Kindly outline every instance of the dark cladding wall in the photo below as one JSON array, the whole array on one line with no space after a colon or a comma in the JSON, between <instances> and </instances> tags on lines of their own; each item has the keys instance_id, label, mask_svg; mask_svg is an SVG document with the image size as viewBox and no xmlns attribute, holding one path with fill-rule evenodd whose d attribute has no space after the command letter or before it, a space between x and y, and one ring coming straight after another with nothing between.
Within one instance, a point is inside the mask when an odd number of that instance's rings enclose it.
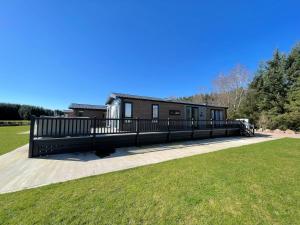
<instances>
[{"instance_id":1,"label":"dark cladding wall","mask_svg":"<svg viewBox=\"0 0 300 225\"><path fill-rule=\"evenodd\" d=\"M124 103L125 102L129 102L133 103L133 118L150 119L152 119L152 105L154 104L158 104L159 106L159 119L169 119L167 118L174 119L185 119L185 105L181 104L168 103L164 102L158 102L145 100L127 99L122 99L123 101L122 108ZM176 110L180 111L180 115L169 115L169 110Z\"/></svg>"},{"instance_id":2,"label":"dark cladding wall","mask_svg":"<svg viewBox=\"0 0 300 225\"><path fill-rule=\"evenodd\" d=\"M73 109L73 111L74 112L70 113L69 117L87 117L91 118L95 117L99 119L106 118L106 110L98 110L82 109Z\"/></svg>"},{"instance_id":3,"label":"dark cladding wall","mask_svg":"<svg viewBox=\"0 0 300 225\"><path fill-rule=\"evenodd\" d=\"M158 104L159 106L159 119L186 119L185 112L186 114L185 110L186 106L190 106L194 107L196 106L190 105L181 104L153 101L145 100L127 99L123 98L122 100L123 104L121 104L122 110L121 110L123 113L124 102L128 102L133 103L133 118L150 119L152 119L152 105L154 104ZM226 113L226 109L218 107L204 106L206 109L206 116L204 119L208 120L211 119L211 109L215 109L220 110L224 112L224 119L228 118L227 117ZM180 115L170 115L169 112L171 110L176 110L180 111Z\"/></svg>"}]
</instances>

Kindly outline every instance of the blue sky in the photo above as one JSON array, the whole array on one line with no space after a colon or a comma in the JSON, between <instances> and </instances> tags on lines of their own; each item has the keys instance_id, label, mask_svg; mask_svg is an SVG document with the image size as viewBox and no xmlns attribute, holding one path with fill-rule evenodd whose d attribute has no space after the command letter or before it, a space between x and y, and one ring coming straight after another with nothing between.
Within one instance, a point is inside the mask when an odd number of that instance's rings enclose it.
<instances>
[{"instance_id":1,"label":"blue sky","mask_svg":"<svg viewBox=\"0 0 300 225\"><path fill-rule=\"evenodd\" d=\"M211 91L211 82L218 73L225 72L237 64L244 64L253 73L261 61L269 59L276 47L287 53L300 38L300 1L153 1L112 1L89 0L85 1L13 1L0 1L0 102L31 104L52 108L66 109L71 102L98 104L103 104L110 92L119 92L160 97L192 95L204 89Z\"/></svg>"}]
</instances>

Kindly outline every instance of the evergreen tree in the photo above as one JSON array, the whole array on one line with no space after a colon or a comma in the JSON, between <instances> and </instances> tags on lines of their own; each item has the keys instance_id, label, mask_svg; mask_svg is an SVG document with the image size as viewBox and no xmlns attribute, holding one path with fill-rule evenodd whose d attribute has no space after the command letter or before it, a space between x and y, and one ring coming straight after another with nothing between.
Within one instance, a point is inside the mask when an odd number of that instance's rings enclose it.
<instances>
[{"instance_id":1,"label":"evergreen tree","mask_svg":"<svg viewBox=\"0 0 300 225\"><path fill-rule=\"evenodd\" d=\"M300 78L299 76L295 83L293 83L293 85L288 95L288 101L286 105L286 111L287 111L283 117L283 119L287 125L287 128L300 131Z\"/></svg>"},{"instance_id":2,"label":"evergreen tree","mask_svg":"<svg viewBox=\"0 0 300 225\"><path fill-rule=\"evenodd\" d=\"M258 94L256 89L252 87L247 90L247 92L246 96L243 101L241 107L239 111L240 118L248 118L250 121L252 123L257 126L258 126L257 122L258 122L260 114L259 115L258 103L257 105Z\"/></svg>"},{"instance_id":3,"label":"evergreen tree","mask_svg":"<svg viewBox=\"0 0 300 225\"><path fill-rule=\"evenodd\" d=\"M286 99L287 93L287 87L285 67L286 60L285 56L280 54L277 49L274 54L273 59L267 62L267 65L265 71L263 71L263 78L262 87L259 87L259 91L261 102L258 103L261 111L267 111L270 115L275 116L284 113L284 107Z\"/></svg>"},{"instance_id":4,"label":"evergreen tree","mask_svg":"<svg viewBox=\"0 0 300 225\"><path fill-rule=\"evenodd\" d=\"M297 81L297 80L300 76L300 43L298 43L292 50L290 54L287 59L286 65L287 77L287 84L289 88L293 88L292 87Z\"/></svg>"},{"instance_id":5,"label":"evergreen tree","mask_svg":"<svg viewBox=\"0 0 300 225\"><path fill-rule=\"evenodd\" d=\"M218 83L221 88L218 92L207 95L200 94L185 98L194 102L205 102L211 104L229 105L228 114L231 118L235 118L239 117L243 118L247 118L258 127L261 127L273 129L289 129L300 130L300 42L291 51L286 57L277 50L275 51L272 59L265 63L261 64L248 88L245 88L246 92L246 96L242 100L241 105L237 110L231 105L233 101L230 97L237 93L239 87L233 86L228 85L236 82L226 82L226 76L221 76ZM233 75L230 79L235 81L235 77Z\"/></svg>"}]
</instances>

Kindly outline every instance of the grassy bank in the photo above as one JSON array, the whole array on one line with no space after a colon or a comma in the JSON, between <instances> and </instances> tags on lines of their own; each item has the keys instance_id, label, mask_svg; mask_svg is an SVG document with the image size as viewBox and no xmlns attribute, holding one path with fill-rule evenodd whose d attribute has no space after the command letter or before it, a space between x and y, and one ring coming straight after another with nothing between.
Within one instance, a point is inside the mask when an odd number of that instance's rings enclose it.
<instances>
[{"instance_id":1,"label":"grassy bank","mask_svg":"<svg viewBox=\"0 0 300 225\"><path fill-rule=\"evenodd\" d=\"M4 224L159 224L297 224L300 220L299 210L300 190L300 139L282 139L274 141L245 146L217 152L180 159L143 167L86 178L77 180L9 194L0 195L0 221Z\"/></svg>"}]
</instances>

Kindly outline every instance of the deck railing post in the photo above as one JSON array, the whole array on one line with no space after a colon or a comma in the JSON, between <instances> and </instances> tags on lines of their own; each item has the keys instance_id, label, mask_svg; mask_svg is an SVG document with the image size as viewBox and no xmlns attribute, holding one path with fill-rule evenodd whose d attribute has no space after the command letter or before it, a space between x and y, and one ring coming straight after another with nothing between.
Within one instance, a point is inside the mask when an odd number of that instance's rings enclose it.
<instances>
[{"instance_id":1,"label":"deck railing post","mask_svg":"<svg viewBox=\"0 0 300 225\"><path fill-rule=\"evenodd\" d=\"M139 118L136 118L135 122L136 120L136 132L138 135L139 131Z\"/></svg>"},{"instance_id":2,"label":"deck railing post","mask_svg":"<svg viewBox=\"0 0 300 225\"><path fill-rule=\"evenodd\" d=\"M211 126L210 137L214 136L213 135L214 123L213 118L211 118L211 122L210 120Z\"/></svg>"},{"instance_id":3,"label":"deck railing post","mask_svg":"<svg viewBox=\"0 0 300 225\"><path fill-rule=\"evenodd\" d=\"M225 122L225 126L226 132L225 130L225 135L228 136L228 119L226 119Z\"/></svg>"},{"instance_id":4,"label":"deck railing post","mask_svg":"<svg viewBox=\"0 0 300 225\"><path fill-rule=\"evenodd\" d=\"M170 140L170 118L168 118L167 121L167 128L168 132L167 137L167 142L171 141Z\"/></svg>"},{"instance_id":5,"label":"deck railing post","mask_svg":"<svg viewBox=\"0 0 300 225\"><path fill-rule=\"evenodd\" d=\"M244 123L244 122L239 120L240 134L241 136L245 135L246 131L246 127Z\"/></svg>"},{"instance_id":6,"label":"deck railing post","mask_svg":"<svg viewBox=\"0 0 300 225\"><path fill-rule=\"evenodd\" d=\"M194 118L192 118L191 121L191 126L192 130L191 139L195 138L194 137Z\"/></svg>"},{"instance_id":7,"label":"deck railing post","mask_svg":"<svg viewBox=\"0 0 300 225\"><path fill-rule=\"evenodd\" d=\"M61 133L62 125L62 119L60 118L57 120L59 121L58 126L59 124L59 137L61 137L61 135L62 131Z\"/></svg>"},{"instance_id":8,"label":"deck railing post","mask_svg":"<svg viewBox=\"0 0 300 225\"><path fill-rule=\"evenodd\" d=\"M94 117L93 120L93 138L97 137L96 136L96 117Z\"/></svg>"},{"instance_id":9,"label":"deck railing post","mask_svg":"<svg viewBox=\"0 0 300 225\"><path fill-rule=\"evenodd\" d=\"M93 121L92 119L93 123L93 128L92 143L92 149L95 150L96 150L96 146L95 148L96 144L96 129L97 123L96 125L97 120L96 122L96 117L93 117Z\"/></svg>"},{"instance_id":10,"label":"deck railing post","mask_svg":"<svg viewBox=\"0 0 300 225\"><path fill-rule=\"evenodd\" d=\"M135 123L136 133L136 146L140 145L139 144L139 118L136 118L135 122L136 124Z\"/></svg>"},{"instance_id":11,"label":"deck railing post","mask_svg":"<svg viewBox=\"0 0 300 225\"><path fill-rule=\"evenodd\" d=\"M30 129L29 145L29 148L28 157L31 158L33 157L34 139L34 132L35 120L35 116L31 116ZM38 131L38 126L37 129Z\"/></svg>"},{"instance_id":12,"label":"deck railing post","mask_svg":"<svg viewBox=\"0 0 300 225\"><path fill-rule=\"evenodd\" d=\"M124 129L123 130L124 125L124 121L121 117L119 120L119 122L121 125L121 129L119 130L123 131Z\"/></svg>"}]
</instances>

